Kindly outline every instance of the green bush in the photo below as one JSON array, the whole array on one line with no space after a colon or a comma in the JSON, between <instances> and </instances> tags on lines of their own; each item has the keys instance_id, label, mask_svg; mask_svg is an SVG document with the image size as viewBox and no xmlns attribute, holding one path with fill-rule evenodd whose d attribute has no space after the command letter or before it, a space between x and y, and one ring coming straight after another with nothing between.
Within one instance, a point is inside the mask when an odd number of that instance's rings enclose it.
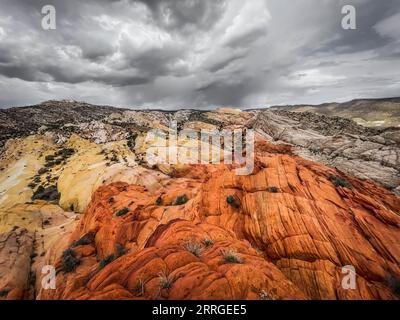
<instances>
[{"instance_id":1,"label":"green bush","mask_svg":"<svg viewBox=\"0 0 400 320\"><path fill-rule=\"evenodd\" d=\"M40 170L39 168L38 174L41 175L46 173L50 170L47 168L41 168Z\"/></svg>"},{"instance_id":2,"label":"green bush","mask_svg":"<svg viewBox=\"0 0 400 320\"><path fill-rule=\"evenodd\" d=\"M268 187L267 190L268 192L273 193L279 193L280 191L280 189L274 186L270 187Z\"/></svg>"},{"instance_id":3,"label":"green bush","mask_svg":"<svg viewBox=\"0 0 400 320\"><path fill-rule=\"evenodd\" d=\"M161 196L157 198L155 202L155 203L157 206L161 206L162 204L162 200Z\"/></svg>"},{"instance_id":4,"label":"green bush","mask_svg":"<svg viewBox=\"0 0 400 320\"><path fill-rule=\"evenodd\" d=\"M237 209L241 208L240 207L240 204L238 200L232 195L228 196L226 200L228 204Z\"/></svg>"},{"instance_id":5,"label":"green bush","mask_svg":"<svg viewBox=\"0 0 400 320\"><path fill-rule=\"evenodd\" d=\"M53 156L55 155L49 155L45 157L45 160L48 161L53 161L55 157Z\"/></svg>"},{"instance_id":6,"label":"green bush","mask_svg":"<svg viewBox=\"0 0 400 320\"><path fill-rule=\"evenodd\" d=\"M62 268L65 273L67 273L75 271L80 262L75 256L75 252L71 249L68 249L63 252L62 261Z\"/></svg>"},{"instance_id":7,"label":"green bush","mask_svg":"<svg viewBox=\"0 0 400 320\"><path fill-rule=\"evenodd\" d=\"M345 179L339 176L332 176L331 175L330 180L336 187L341 187L349 189L352 189L352 186L350 182L349 182Z\"/></svg>"},{"instance_id":8,"label":"green bush","mask_svg":"<svg viewBox=\"0 0 400 320\"><path fill-rule=\"evenodd\" d=\"M116 212L115 215L118 217L124 216L125 215L130 211L128 207L127 209L126 207Z\"/></svg>"},{"instance_id":9,"label":"green bush","mask_svg":"<svg viewBox=\"0 0 400 320\"><path fill-rule=\"evenodd\" d=\"M38 196L39 195L45 191L45 188L41 185L40 185L33 194L32 197L32 199L36 199Z\"/></svg>"},{"instance_id":10,"label":"green bush","mask_svg":"<svg viewBox=\"0 0 400 320\"><path fill-rule=\"evenodd\" d=\"M65 148L60 150L55 153L56 156L62 156L63 158L67 158L71 156L75 153L75 150L71 148Z\"/></svg>"},{"instance_id":11,"label":"green bush","mask_svg":"<svg viewBox=\"0 0 400 320\"><path fill-rule=\"evenodd\" d=\"M185 195L181 195L183 196L178 196L174 202L174 205L178 206L181 205L186 204L189 200L187 196Z\"/></svg>"},{"instance_id":12,"label":"green bush","mask_svg":"<svg viewBox=\"0 0 400 320\"><path fill-rule=\"evenodd\" d=\"M83 236L78 240L73 243L72 246L74 248L78 246L87 245L92 244L94 242L95 234L93 233L89 233Z\"/></svg>"}]
</instances>

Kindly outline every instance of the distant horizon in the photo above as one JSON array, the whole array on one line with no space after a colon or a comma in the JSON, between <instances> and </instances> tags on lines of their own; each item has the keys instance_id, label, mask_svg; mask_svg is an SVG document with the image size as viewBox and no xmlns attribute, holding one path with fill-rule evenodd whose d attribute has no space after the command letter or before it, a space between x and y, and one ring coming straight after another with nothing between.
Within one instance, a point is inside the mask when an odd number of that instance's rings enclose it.
<instances>
[{"instance_id":1,"label":"distant horizon","mask_svg":"<svg viewBox=\"0 0 400 320\"><path fill-rule=\"evenodd\" d=\"M263 109L278 107L289 107L304 106L317 107L330 104L344 104L360 100L371 100L375 101L384 100L393 100L400 99L400 95L398 96L387 97L369 98L357 98L346 100L342 102L338 101L329 101L316 104L308 103L300 103L268 105L256 107L252 107L250 106L246 107L228 106L212 106L205 108L200 109L191 107L178 107L170 109L164 109L161 107L157 106L150 108L136 108L133 106L122 106L106 104L91 103L91 102L72 99L51 99L42 101L37 103L33 103L24 105L18 105L12 106L0 107L0 111L5 110L16 108L22 108L38 106L48 102L67 102L74 103L72 102L88 104L92 106L107 107L119 109L123 109L135 111L167 111L171 112L176 111L186 110L207 111L220 109L224 108L231 109L235 109L245 111Z\"/></svg>"}]
</instances>

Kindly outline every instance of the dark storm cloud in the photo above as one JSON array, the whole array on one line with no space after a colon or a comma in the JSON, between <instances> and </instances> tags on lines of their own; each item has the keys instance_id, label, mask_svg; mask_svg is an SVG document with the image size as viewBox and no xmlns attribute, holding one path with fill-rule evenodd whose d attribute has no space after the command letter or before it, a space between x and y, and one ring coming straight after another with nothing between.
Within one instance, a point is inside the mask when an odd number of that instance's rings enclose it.
<instances>
[{"instance_id":1,"label":"dark storm cloud","mask_svg":"<svg viewBox=\"0 0 400 320\"><path fill-rule=\"evenodd\" d=\"M189 107L208 108L224 105L239 107L253 107L273 104L312 103L374 96L378 97L400 95L400 76L397 71L400 67L400 8L397 0L376 1L372 0L300 0L296 1L268 0L96 0L81 1L75 0L0 0L0 107L36 103L43 100L68 98L103 104L136 107L178 108ZM354 5L357 11L357 30L342 30L341 25L341 7L346 4ZM49 4L54 5L57 12L57 30L46 31L41 28L42 7Z\"/></svg>"},{"instance_id":2,"label":"dark storm cloud","mask_svg":"<svg viewBox=\"0 0 400 320\"><path fill-rule=\"evenodd\" d=\"M225 7L225 1L221 0L208 1L194 0L183 0L179 1L173 0L139 0L150 8L155 19L159 23L164 27L180 31L184 30L188 27L193 27L208 30L218 19Z\"/></svg>"}]
</instances>

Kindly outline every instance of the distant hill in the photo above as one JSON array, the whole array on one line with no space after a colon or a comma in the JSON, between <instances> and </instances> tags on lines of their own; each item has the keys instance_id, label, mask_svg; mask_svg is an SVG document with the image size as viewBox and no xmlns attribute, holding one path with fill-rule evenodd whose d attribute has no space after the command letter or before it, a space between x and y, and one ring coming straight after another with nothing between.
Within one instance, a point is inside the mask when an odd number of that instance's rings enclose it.
<instances>
[{"instance_id":1,"label":"distant hill","mask_svg":"<svg viewBox=\"0 0 400 320\"><path fill-rule=\"evenodd\" d=\"M361 125L369 127L400 127L400 98L387 98L383 99L358 99L343 103L327 103L319 105L303 105L281 106L275 106L271 109L281 110L285 110L297 112L312 112L320 115L335 116L351 119Z\"/></svg>"}]
</instances>

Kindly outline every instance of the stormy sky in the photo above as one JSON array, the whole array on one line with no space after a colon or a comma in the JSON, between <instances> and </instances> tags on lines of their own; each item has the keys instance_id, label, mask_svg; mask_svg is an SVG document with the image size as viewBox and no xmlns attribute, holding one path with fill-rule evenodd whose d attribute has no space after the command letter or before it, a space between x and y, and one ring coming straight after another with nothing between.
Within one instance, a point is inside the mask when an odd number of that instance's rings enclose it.
<instances>
[{"instance_id":1,"label":"stormy sky","mask_svg":"<svg viewBox=\"0 0 400 320\"><path fill-rule=\"evenodd\" d=\"M280 104L318 103L350 100L356 98L400 96L400 0L246 0L85 0L0 0L0 108L33 104L52 99L72 99L97 104L139 108L196 108L205 109L219 106L246 107L259 107ZM357 15L357 30L343 30L341 9L344 4L354 4ZM56 9L56 30L42 30L42 6L52 4Z\"/></svg>"}]
</instances>

